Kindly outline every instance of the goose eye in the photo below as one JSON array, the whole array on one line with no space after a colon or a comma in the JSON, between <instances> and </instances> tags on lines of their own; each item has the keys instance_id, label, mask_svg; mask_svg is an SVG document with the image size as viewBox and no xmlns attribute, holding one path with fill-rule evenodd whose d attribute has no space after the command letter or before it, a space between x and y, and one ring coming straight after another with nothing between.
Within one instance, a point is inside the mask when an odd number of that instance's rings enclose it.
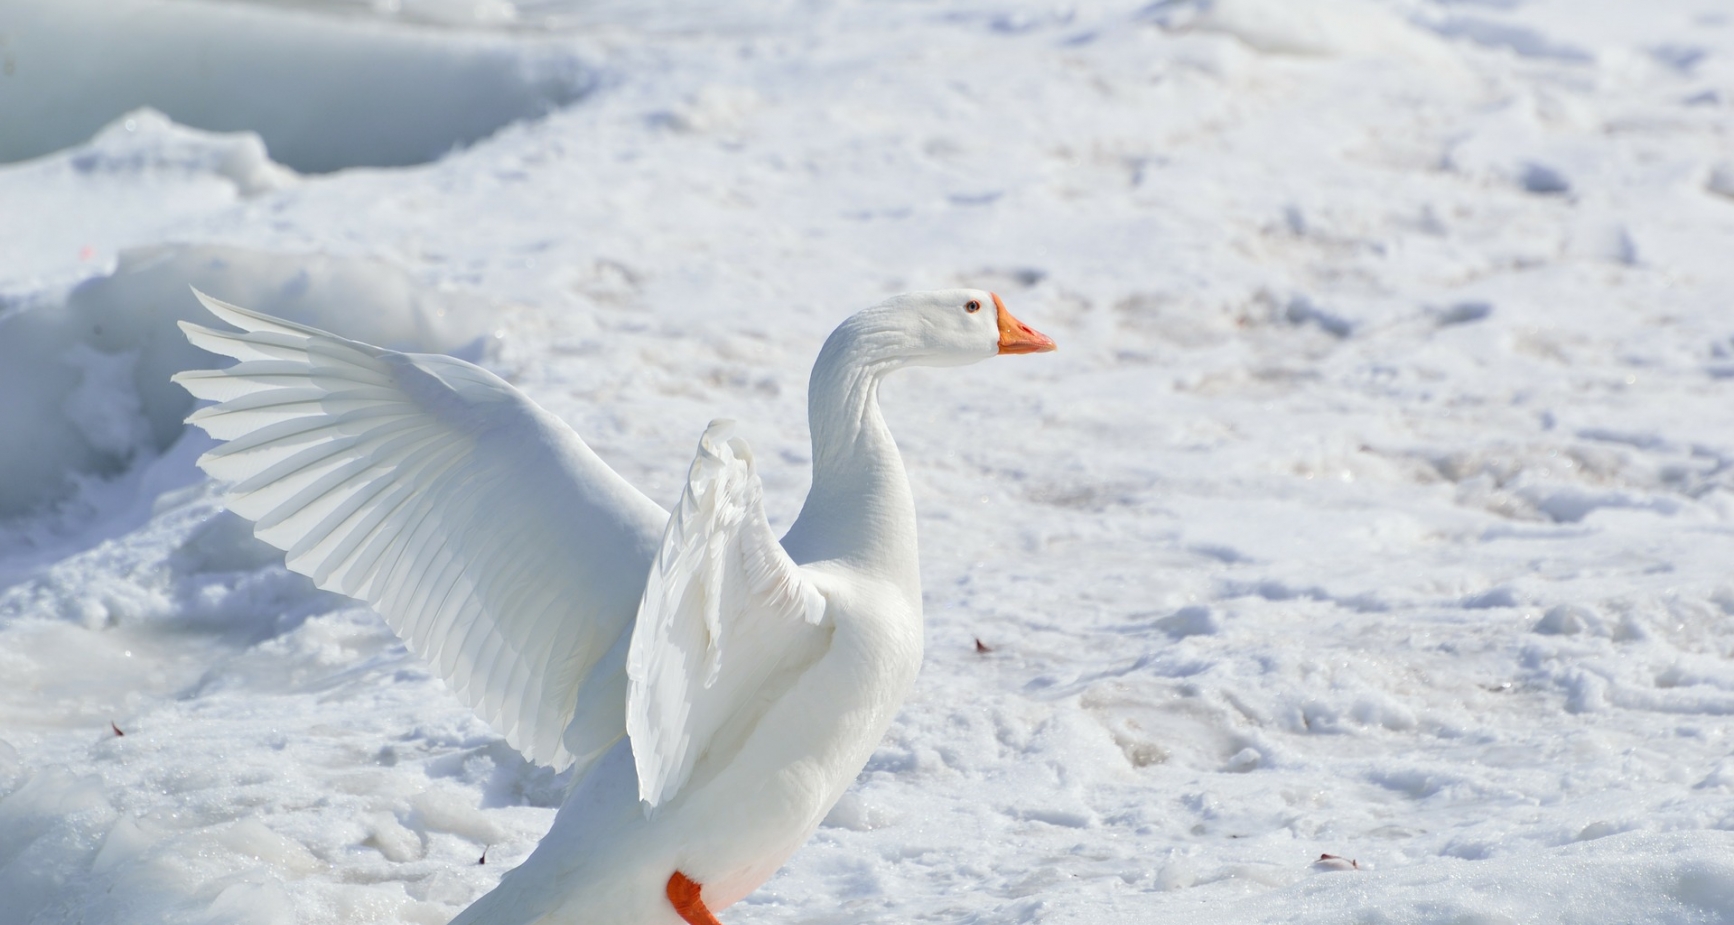
<instances>
[{"instance_id":1,"label":"goose eye","mask_svg":"<svg viewBox=\"0 0 1734 925\"><path fill-rule=\"evenodd\" d=\"M976 300L971 300L965 304L966 312L974 313L980 310L982 306L980 302Z\"/></svg>"}]
</instances>

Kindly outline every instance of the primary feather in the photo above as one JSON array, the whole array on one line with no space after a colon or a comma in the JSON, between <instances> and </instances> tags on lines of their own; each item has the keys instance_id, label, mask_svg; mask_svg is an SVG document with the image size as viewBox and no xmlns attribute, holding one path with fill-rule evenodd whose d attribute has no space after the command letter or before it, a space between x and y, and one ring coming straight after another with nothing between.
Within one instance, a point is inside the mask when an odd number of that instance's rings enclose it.
<instances>
[{"instance_id":1,"label":"primary feather","mask_svg":"<svg viewBox=\"0 0 1734 925\"><path fill-rule=\"evenodd\" d=\"M232 332L181 324L194 345L241 361L225 369L188 371L174 378L197 397L218 402L188 418L224 443L198 460L207 473L227 482L230 507L255 522L257 536L285 551L288 568L311 577L319 587L368 601L462 699L529 759L561 769L599 754L623 734L624 684L615 682L582 699L579 690L630 629L647 570L668 515L612 471L568 428L493 374L447 357L396 353L256 313L198 294L211 313L241 330Z\"/></svg>"}]
</instances>

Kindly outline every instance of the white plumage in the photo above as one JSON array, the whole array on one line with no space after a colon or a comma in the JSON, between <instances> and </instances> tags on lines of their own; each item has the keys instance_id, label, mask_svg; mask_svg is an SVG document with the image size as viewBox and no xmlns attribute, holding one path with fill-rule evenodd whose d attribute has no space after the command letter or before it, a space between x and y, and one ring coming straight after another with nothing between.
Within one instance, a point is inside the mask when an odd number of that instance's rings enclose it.
<instances>
[{"instance_id":1,"label":"white plumage","mask_svg":"<svg viewBox=\"0 0 1734 925\"><path fill-rule=\"evenodd\" d=\"M645 588L627 660L629 687L626 727L634 745L640 797L650 811L674 795L686 782L699 753L729 751L759 712L742 705L772 699L825 651L830 634L822 625L826 601L777 542L764 516L760 485L750 450L741 438L725 439L733 422L717 421L707 428Z\"/></svg>"},{"instance_id":2,"label":"white plumage","mask_svg":"<svg viewBox=\"0 0 1734 925\"><path fill-rule=\"evenodd\" d=\"M571 429L492 373L453 358L391 352L197 295L206 307L238 333L182 324L193 344L240 361L221 371L185 371L174 378L197 397L217 402L188 418L224 443L199 460L206 472L229 483L230 506L320 587L366 600L454 691L529 759L561 769L577 763L572 791L538 850L454 923L698 923L757 888L805 840L859 771L912 685L921 654L921 619L913 509L900 457L877 408L877 382L904 365L957 365L993 355L1051 350L1052 342L1013 319L991 293L953 290L900 296L851 317L828 340L813 371L809 400L814 444L814 486L798 520L779 544L768 527L751 449L720 420L706 430L674 513L665 512L605 465Z\"/></svg>"},{"instance_id":3,"label":"white plumage","mask_svg":"<svg viewBox=\"0 0 1734 925\"><path fill-rule=\"evenodd\" d=\"M221 403L195 412L188 420L224 442L198 461L209 474L228 483L230 509L254 521L256 535L286 552L287 565L321 587L367 601L468 705L530 759L562 770L579 757L594 758L623 733L618 716L597 738L566 735L580 705L579 688L630 625L639 589L621 575L644 575L668 515L600 461L570 429L492 373L446 356L398 354L199 296L211 313L243 330L235 334L182 323L192 344L241 361L228 369L187 371L174 378L197 397Z\"/></svg>"}]
</instances>

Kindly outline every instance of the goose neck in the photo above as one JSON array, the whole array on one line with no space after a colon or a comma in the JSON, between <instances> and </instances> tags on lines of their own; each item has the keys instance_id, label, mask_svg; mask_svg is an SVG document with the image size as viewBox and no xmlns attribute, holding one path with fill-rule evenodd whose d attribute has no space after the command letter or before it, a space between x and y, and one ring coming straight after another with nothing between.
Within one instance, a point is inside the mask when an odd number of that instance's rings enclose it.
<instances>
[{"instance_id":1,"label":"goose neck","mask_svg":"<svg viewBox=\"0 0 1734 925\"><path fill-rule=\"evenodd\" d=\"M878 406L878 389L882 376L901 365L877 339L841 328L827 342L813 370L809 388L809 421L812 435L813 483L807 500L784 542L803 561L836 559L916 583L915 526L913 503L901 457Z\"/></svg>"}]
</instances>

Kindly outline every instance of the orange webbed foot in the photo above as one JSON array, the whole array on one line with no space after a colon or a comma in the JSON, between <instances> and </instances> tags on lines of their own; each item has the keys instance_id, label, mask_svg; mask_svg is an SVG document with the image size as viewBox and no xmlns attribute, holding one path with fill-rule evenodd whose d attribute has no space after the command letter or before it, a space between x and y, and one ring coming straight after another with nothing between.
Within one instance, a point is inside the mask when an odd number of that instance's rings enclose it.
<instances>
[{"instance_id":1,"label":"orange webbed foot","mask_svg":"<svg viewBox=\"0 0 1734 925\"><path fill-rule=\"evenodd\" d=\"M690 925L722 925L704 904L701 898L701 885L677 870L668 880L666 888L667 895L682 920Z\"/></svg>"}]
</instances>

